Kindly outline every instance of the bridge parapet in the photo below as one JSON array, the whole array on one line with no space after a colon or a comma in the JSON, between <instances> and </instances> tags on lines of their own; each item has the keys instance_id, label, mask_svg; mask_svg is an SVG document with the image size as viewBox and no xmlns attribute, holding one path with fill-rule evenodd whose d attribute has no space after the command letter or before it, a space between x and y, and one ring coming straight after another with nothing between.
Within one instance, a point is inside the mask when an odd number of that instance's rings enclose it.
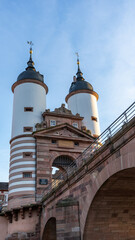
<instances>
[{"instance_id":1,"label":"bridge parapet","mask_svg":"<svg viewBox=\"0 0 135 240\"><path fill-rule=\"evenodd\" d=\"M56 219L56 225L59 230L58 234L64 237L60 238L64 240L66 235L63 236L62 234L70 234L74 229L78 232L75 233L78 238L77 239L86 239L88 238L83 238L88 214L94 201L100 190L104 190L107 182L112 179L125 173L126 170L127 174L127 178L125 181L126 183L130 178L133 182L132 176L130 176L130 173L135 171L135 117L133 112L132 116L129 121L125 122L119 128L117 132L106 140L103 145L99 145L93 154L87 156L87 158L82 161L80 165L76 168L68 175L66 175L66 179L46 194L43 197L42 202L43 210L42 215L44 218L44 223L41 232L43 232L44 227L51 216ZM116 190L112 191L111 187L113 184L108 185L108 190L112 195L112 202L114 197L114 196L122 191L121 186L123 186L122 181L120 186L115 180ZM75 211L76 216L80 216L74 220L77 222L74 228L72 223L67 228L66 225L69 214L72 219L74 210ZM96 203L100 205L100 200ZM72 202L72 206L67 205L67 203L71 205ZM74 205L75 202L78 205ZM62 232L64 227L64 233ZM69 202L70 198L72 201ZM96 214L98 213L98 209L97 210ZM128 174L129 169L129 176Z\"/></svg>"},{"instance_id":2,"label":"bridge parapet","mask_svg":"<svg viewBox=\"0 0 135 240\"><path fill-rule=\"evenodd\" d=\"M79 173L83 171L85 172L88 167L89 163L92 169L93 165L100 164L100 161L101 157L103 161L104 157L102 155L103 151L105 156L108 152L108 154L110 154L118 149L120 144L124 143L122 139L118 141L125 132L129 131L130 127L132 127L132 124L134 124L135 110L135 101L131 106L124 111L98 138L96 138L93 142L76 160L76 165L72 163L65 174L62 173L63 177L62 181L57 182L59 181L58 180L61 176L61 171L57 177L53 182L48 185L48 189L47 194L43 192L43 199L47 198L53 194L55 197L56 190L58 193L60 188L61 189L66 186L68 181L68 185L71 180L69 179L74 179L74 176L79 176L80 174ZM95 164L94 159L98 159L96 161L97 163ZM124 139L127 138L125 134ZM99 160L98 158L100 155Z\"/></svg>"},{"instance_id":3,"label":"bridge parapet","mask_svg":"<svg viewBox=\"0 0 135 240\"><path fill-rule=\"evenodd\" d=\"M71 172L71 174L67 175L66 174L66 179L50 191L46 194L43 197L42 201L47 203L52 201L56 198L60 196L63 192L67 191L71 186L75 184L86 175L89 173L90 174L94 174L96 178L96 174L97 174L104 169L104 167L108 164L108 160L112 155L114 159L120 157L121 155L121 149L127 142L132 140L135 136L135 117L130 120L130 121L126 123L126 127L124 124L123 126L115 135L110 138L108 138L106 142L100 148L96 149L94 154L91 154L84 159L83 160L78 168Z\"/></svg>"}]
</instances>

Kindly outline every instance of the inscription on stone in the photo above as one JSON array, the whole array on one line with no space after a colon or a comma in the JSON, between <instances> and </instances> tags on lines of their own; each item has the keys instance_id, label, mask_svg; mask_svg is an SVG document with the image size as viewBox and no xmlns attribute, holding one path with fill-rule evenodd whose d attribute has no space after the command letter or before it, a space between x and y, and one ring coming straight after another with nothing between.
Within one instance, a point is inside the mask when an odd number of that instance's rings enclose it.
<instances>
[{"instance_id":1,"label":"inscription on stone","mask_svg":"<svg viewBox=\"0 0 135 240\"><path fill-rule=\"evenodd\" d=\"M75 142L71 141L66 140L68 141L64 140L59 140L58 142L58 146L64 148L74 148L74 143Z\"/></svg>"}]
</instances>

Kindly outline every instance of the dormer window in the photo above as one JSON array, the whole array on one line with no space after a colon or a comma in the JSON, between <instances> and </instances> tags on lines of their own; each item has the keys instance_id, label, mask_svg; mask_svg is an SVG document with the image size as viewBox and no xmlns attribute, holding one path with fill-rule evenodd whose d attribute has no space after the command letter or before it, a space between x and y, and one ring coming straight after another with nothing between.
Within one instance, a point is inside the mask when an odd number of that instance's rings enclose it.
<instances>
[{"instance_id":1,"label":"dormer window","mask_svg":"<svg viewBox=\"0 0 135 240\"><path fill-rule=\"evenodd\" d=\"M50 120L50 126L56 126L56 120Z\"/></svg>"},{"instance_id":2,"label":"dormer window","mask_svg":"<svg viewBox=\"0 0 135 240\"><path fill-rule=\"evenodd\" d=\"M72 126L78 128L78 123L75 122L71 125L74 125Z\"/></svg>"}]
</instances>

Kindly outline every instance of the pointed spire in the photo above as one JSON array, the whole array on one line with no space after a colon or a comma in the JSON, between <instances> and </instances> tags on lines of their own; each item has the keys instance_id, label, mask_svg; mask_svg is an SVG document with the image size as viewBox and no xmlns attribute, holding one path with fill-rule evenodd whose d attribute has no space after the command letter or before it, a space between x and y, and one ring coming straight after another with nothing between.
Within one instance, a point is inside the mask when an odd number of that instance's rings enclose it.
<instances>
[{"instance_id":1,"label":"pointed spire","mask_svg":"<svg viewBox=\"0 0 135 240\"><path fill-rule=\"evenodd\" d=\"M32 59L32 52L33 54L32 48L33 44L32 41L27 41L27 42L30 46L30 52L29 50L30 56L29 61L27 62L28 68L27 66L26 70L34 70L35 71L34 63Z\"/></svg>"},{"instance_id":2,"label":"pointed spire","mask_svg":"<svg viewBox=\"0 0 135 240\"><path fill-rule=\"evenodd\" d=\"M80 66L79 55L80 54L76 53L77 57L77 61L78 69L77 74L76 72L77 78L75 79L80 80L84 80L83 75L83 74L80 69Z\"/></svg>"}]
</instances>

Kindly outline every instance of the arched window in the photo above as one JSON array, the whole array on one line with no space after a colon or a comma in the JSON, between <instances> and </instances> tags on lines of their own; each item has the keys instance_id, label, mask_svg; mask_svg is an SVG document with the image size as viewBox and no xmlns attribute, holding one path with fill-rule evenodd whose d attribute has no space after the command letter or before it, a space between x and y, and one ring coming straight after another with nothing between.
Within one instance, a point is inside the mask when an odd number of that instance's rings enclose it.
<instances>
[{"instance_id":1,"label":"arched window","mask_svg":"<svg viewBox=\"0 0 135 240\"><path fill-rule=\"evenodd\" d=\"M66 170L67 168L72 167L76 167L76 164L71 157L63 155L62 155L60 156L59 156L54 160L52 165L53 167L62 168Z\"/></svg>"},{"instance_id":2,"label":"arched window","mask_svg":"<svg viewBox=\"0 0 135 240\"><path fill-rule=\"evenodd\" d=\"M58 186L58 184L64 180L66 180L67 177L71 172L72 171L77 167L76 163L70 156L64 155L60 155L62 156L58 156L53 162L52 167L53 168L52 175L52 187L54 187Z\"/></svg>"}]
</instances>

